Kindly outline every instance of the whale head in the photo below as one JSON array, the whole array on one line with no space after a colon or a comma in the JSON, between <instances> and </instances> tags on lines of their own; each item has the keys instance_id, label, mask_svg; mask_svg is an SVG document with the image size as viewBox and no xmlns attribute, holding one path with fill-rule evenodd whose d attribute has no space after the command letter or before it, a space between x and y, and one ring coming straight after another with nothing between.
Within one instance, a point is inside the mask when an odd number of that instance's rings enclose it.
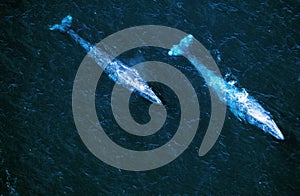
<instances>
[{"instance_id":1,"label":"whale head","mask_svg":"<svg viewBox=\"0 0 300 196\"><path fill-rule=\"evenodd\" d=\"M247 113L246 118L249 123L254 125L260 128L267 133L271 134L273 136L279 140L283 140L285 139L282 133L272 118L270 113L264 110L265 109L256 102L257 101L251 100L251 107L248 107L247 109Z\"/></svg>"},{"instance_id":2,"label":"whale head","mask_svg":"<svg viewBox=\"0 0 300 196\"><path fill-rule=\"evenodd\" d=\"M273 136L279 140L283 140L285 139L282 133L274 121L275 120L270 119L268 122L263 125L261 126L263 126L262 129L266 132L270 133Z\"/></svg>"}]
</instances>

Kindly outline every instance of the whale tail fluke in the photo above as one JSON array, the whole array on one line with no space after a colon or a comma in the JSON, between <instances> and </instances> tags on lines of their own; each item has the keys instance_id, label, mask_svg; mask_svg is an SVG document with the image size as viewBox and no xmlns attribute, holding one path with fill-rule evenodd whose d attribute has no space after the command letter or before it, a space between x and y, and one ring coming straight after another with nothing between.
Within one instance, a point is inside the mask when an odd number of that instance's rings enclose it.
<instances>
[{"instance_id":1,"label":"whale tail fluke","mask_svg":"<svg viewBox=\"0 0 300 196\"><path fill-rule=\"evenodd\" d=\"M62 19L61 24L56 24L50 27L49 29L52 30L56 30L62 32L67 32L70 28L72 24L72 16L69 15L67 16L66 17Z\"/></svg>"}]
</instances>

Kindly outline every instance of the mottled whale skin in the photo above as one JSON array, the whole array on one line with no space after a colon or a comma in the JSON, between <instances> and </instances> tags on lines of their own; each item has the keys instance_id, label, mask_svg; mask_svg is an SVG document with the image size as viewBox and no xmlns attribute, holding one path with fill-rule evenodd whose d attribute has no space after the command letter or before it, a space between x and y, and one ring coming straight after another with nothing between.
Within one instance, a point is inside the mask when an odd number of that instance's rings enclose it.
<instances>
[{"instance_id":1,"label":"mottled whale skin","mask_svg":"<svg viewBox=\"0 0 300 196\"><path fill-rule=\"evenodd\" d=\"M206 68L198 58L189 53L189 47L192 43L194 39L192 35L188 35L182 39L178 45L173 45L173 46L168 53L171 56L185 55L189 60L193 64L200 74L205 74L205 78L207 83L215 92L220 100L227 104L230 110L239 120L243 120L257 127L270 134L279 140L284 140L284 137L280 130L272 118L271 114L263 108L255 98L249 95L245 89L240 89L234 86L234 82L227 82L222 78L215 75L214 72Z\"/></svg>"},{"instance_id":2,"label":"mottled whale skin","mask_svg":"<svg viewBox=\"0 0 300 196\"><path fill-rule=\"evenodd\" d=\"M134 68L127 67L124 63L117 59L112 61L110 57L106 52L101 50L100 48L94 47L94 45L85 40L76 33L71 29L72 21L72 16L69 15L62 19L61 24L55 24L48 29L58 31L69 34L73 39L85 49L89 56L93 58L96 63L107 73L112 80L130 90L131 91L136 91L143 97L153 103L157 104L162 105L161 99L159 99L148 85ZM107 62L111 62L107 65L106 67Z\"/></svg>"}]
</instances>

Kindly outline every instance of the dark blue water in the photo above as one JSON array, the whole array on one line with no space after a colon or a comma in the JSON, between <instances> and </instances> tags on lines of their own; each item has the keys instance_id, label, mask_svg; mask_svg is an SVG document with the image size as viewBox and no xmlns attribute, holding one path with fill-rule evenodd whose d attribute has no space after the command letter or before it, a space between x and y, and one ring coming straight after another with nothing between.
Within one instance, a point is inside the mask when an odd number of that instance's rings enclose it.
<instances>
[{"instance_id":1,"label":"dark blue water","mask_svg":"<svg viewBox=\"0 0 300 196\"><path fill-rule=\"evenodd\" d=\"M100 194L211 194L216 195L227 194L272 194L277 195L300 194L300 163L299 148L300 126L300 6L299 1L270 1L250 2L232 1L228 2L196 1L87 1L56 1L40 2L21 0L8 0L0 3L0 45L1 49L0 80L0 194L7 195ZM81 140L75 126L72 114L71 101L73 82L78 68L85 55L85 51L66 35L49 31L49 24L57 23L69 13L74 17L74 28L85 39L95 43L109 35L125 28L148 24L169 26L193 34L211 53L216 60L223 75L228 73L270 112L286 137L286 141L280 142L255 127L239 121L228 111L220 137L212 150L203 157L198 157L198 150L209 121L210 106L207 88L203 80L185 59L168 58L166 51L153 48L142 48L141 52L134 50L119 57L125 62L131 64L148 60L160 60L172 64L187 76L197 91L201 110L201 120L197 135L186 151L176 160L161 168L144 172L134 172L119 170L103 163L90 153ZM98 89L96 97L97 110L101 111L107 107L101 99L103 93L109 93L113 84L104 76L101 80L101 84L108 84L104 89ZM141 146L136 145L134 138L128 138L130 148L146 148L156 141L161 139L157 144L162 145L168 136L159 135ZM146 111L138 110L136 116L148 117ZM148 109L143 101L136 97L135 103L140 103L142 108ZM126 136L116 134L111 138L117 141ZM114 124L106 127L114 132ZM172 92L165 91L166 96L172 96ZM176 118L176 110L169 116ZM177 107L175 101L172 110ZM175 134L171 131L165 134Z\"/></svg>"}]
</instances>

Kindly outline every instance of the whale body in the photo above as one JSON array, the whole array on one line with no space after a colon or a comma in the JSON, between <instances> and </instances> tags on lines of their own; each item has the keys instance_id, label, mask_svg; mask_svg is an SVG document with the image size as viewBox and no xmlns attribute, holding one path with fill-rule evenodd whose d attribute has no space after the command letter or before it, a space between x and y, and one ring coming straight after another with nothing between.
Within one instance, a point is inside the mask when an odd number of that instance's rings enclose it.
<instances>
[{"instance_id":1,"label":"whale body","mask_svg":"<svg viewBox=\"0 0 300 196\"><path fill-rule=\"evenodd\" d=\"M124 63L117 59L111 61L109 55L104 51L96 47L92 44L80 37L75 31L71 29L72 21L72 16L69 15L62 19L61 24L55 24L48 29L58 31L69 34L74 40L84 48L89 55L108 75L112 80L130 90L131 91L136 91L143 97L153 103L162 104L161 100L159 99L148 85L134 68L127 67ZM107 61L110 63L106 66Z\"/></svg>"},{"instance_id":2,"label":"whale body","mask_svg":"<svg viewBox=\"0 0 300 196\"><path fill-rule=\"evenodd\" d=\"M271 114L263 108L255 98L249 95L245 89L240 89L234 86L234 82L227 82L222 78L218 77L214 72L206 68L198 58L189 53L189 47L192 43L194 39L192 35L188 35L182 39L178 45L173 45L173 46L168 53L171 56L185 55L188 59L195 67L199 73L206 76L205 78L207 83L214 91L217 95L219 99L227 105L232 113L240 120L246 121L250 124L256 126L266 132L270 134L279 140L284 140L284 137L280 130L272 118Z\"/></svg>"}]
</instances>

